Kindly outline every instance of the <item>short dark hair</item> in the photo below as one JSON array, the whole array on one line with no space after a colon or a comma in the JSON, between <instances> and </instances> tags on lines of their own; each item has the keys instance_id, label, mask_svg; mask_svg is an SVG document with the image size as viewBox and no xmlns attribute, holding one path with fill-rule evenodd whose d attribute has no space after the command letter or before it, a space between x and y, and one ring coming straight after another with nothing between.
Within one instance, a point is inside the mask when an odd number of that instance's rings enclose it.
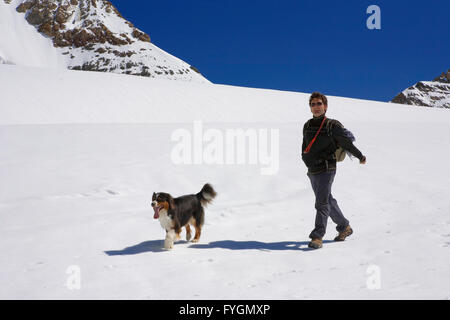
<instances>
[{"instance_id":1,"label":"short dark hair","mask_svg":"<svg viewBox=\"0 0 450 320\"><path fill-rule=\"evenodd\" d=\"M319 92L313 92L310 97L309 100L309 105L311 105L312 98L313 99L317 98L321 99L324 105L328 105L327 103L327 99L325 95L324 95Z\"/></svg>"}]
</instances>

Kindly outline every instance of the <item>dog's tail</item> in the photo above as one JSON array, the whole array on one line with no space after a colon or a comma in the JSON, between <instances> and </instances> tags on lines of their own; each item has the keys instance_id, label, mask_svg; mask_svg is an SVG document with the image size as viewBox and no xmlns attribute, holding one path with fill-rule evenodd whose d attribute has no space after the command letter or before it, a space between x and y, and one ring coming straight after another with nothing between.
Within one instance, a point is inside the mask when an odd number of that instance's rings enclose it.
<instances>
[{"instance_id":1,"label":"dog's tail","mask_svg":"<svg viewBox=\"0 0 450 320\"><path fill-rule=\"evenodd\" d=\"M212 200L216 197L217 193L209 183L208 183L204 185L200 192L196 195L200 201L201 205L204 206L205 206L213 201Z\"/></svg>"}]
</instances>

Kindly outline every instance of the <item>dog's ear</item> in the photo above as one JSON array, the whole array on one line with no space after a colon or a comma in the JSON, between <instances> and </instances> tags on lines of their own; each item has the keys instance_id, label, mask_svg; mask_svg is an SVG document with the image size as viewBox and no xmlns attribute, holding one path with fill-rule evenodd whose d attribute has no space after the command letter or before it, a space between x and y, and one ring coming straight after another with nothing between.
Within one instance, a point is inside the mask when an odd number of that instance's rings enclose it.
<instances>
[{"instance_id":1,"label":"dog's ear","mask_svg":"<svg viewBox=\"0 0 450 320\"><path fill-rule=\"evenodd\" d=\"M152 195L152 201L154 199L156 195L154 191Z\"/></svg>"}]
</instances>

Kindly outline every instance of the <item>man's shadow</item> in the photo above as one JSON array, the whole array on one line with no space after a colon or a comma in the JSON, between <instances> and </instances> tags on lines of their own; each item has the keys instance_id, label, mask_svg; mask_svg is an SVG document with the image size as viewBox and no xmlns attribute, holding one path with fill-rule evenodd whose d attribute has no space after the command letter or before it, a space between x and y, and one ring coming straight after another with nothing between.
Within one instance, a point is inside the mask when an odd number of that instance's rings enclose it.
<instances>
[{"instance_id":1,"label":"man's shadow","mask_svg":"<svg viewBox=\"0 0 450 320\"><path fill-rule=\"evenodd\" d=\"M292 250L305 251L316 250L308 247L309 241L295 242L296 241L273 242L247 241L221 240L223 241L217 241L206 244L194 244L188 247L191 248L204 249L223 248L221 249L237 250L259 250L263 251L286 250ZM324 240L323 243L335 242L330 240Z\"/></svg>"}]
</instances>

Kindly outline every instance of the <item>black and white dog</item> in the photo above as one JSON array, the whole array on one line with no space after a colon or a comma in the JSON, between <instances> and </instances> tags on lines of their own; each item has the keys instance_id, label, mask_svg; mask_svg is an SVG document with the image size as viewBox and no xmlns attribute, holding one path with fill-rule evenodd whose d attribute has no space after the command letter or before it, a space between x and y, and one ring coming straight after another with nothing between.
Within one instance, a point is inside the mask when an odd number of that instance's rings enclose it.
<instances>
[{"instance_id":1,"label":"black and white dog","mask_svg":"<svg viewBox=\"0 0 450 320\"><path fill-rule=\"evenodd\" d=\"M161 225L166 231L166 236L164 244L164 249L172 249L175 241L179 240L182 227L186 227L186 240L190 242L191 236L190 224L195 228L195 234L193 242L198 242L200 237L205 215L204 208L214 199L217 194L211 185L207 183L203 187L200 192L196 194L186 195L174 198L170 194L161 192L157 193L153 193L151 206L154 208L154 219L159 219Z\"/></svg>"}]
</instances>

